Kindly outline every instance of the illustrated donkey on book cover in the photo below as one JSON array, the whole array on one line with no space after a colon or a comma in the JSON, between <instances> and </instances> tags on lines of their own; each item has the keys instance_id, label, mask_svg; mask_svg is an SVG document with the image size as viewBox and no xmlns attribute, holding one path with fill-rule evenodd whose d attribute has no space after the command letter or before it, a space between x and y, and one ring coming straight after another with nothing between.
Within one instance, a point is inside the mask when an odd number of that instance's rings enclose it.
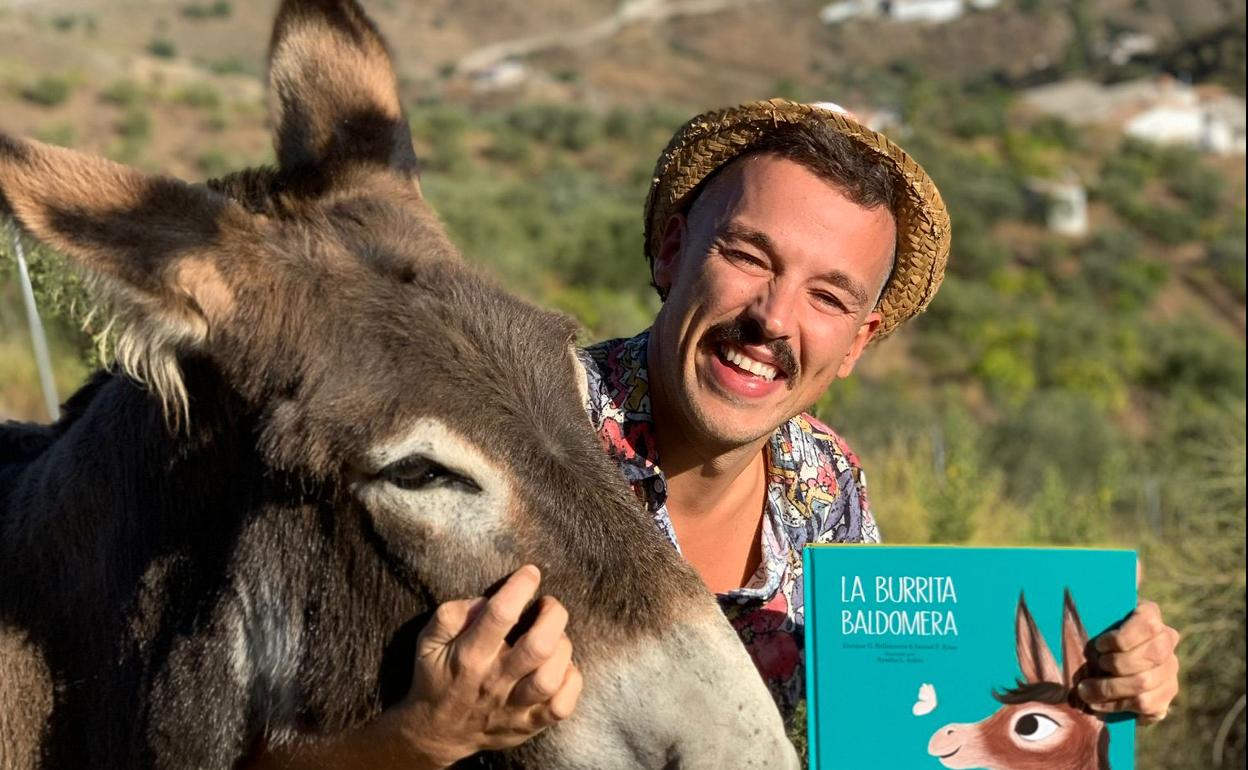
<instances>
[{"instance_id":1,"label":"illustrated donkey on book cover","mask_svg":"<svg viewBox=\"0 0 1248 770\"><path fill-rule=\"evenodd\" d=\"M931 737L927 751L947 768L1001 770L1109 770L1108 752L1109 734L1102 719L1081 708L1073 696L1074 685L1085 673L1088 637L1069 591L1065 591L1062 626L1062 667L1058 665L1021 595L1016 610L1016 650L1022 678L1013 689L992 694L1003 705L985 720L971 724L954 723L943 726Z\"/></svg>"}]
</instances>

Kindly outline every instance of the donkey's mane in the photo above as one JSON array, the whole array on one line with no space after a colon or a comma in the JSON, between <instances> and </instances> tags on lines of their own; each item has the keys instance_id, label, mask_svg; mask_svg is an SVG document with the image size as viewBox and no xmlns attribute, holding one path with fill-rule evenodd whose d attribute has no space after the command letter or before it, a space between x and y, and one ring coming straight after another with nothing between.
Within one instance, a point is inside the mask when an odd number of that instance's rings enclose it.
<instances>
[{"instance_id":1,"label":"donkey's mane","mask_svg":"<svg viewBox=\"0 0 1248 770\"><path fill-rule=\"evenodd\" d=\"M253 214L273 215L277 213L277 200L276 195L279 185L280 173L275 167L267 166L244 169L219 178L207 181L205 185L210 189L233 200Z\"/></svg>"}]
</instances>

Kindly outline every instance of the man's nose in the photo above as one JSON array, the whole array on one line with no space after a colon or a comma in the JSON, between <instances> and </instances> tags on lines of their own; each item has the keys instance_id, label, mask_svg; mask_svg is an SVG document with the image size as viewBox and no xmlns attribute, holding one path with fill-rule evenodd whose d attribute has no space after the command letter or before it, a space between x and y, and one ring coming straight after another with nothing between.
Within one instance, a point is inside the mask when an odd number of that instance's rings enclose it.
<instances>
[{"instance_id":1,"label":"man's nose","mask_svg":"<svg viewBox=\"0 0 1248 770\"><path fill-rule=\"evenodd\" d=\"M774 280L768 282L751 304L748 311L751 319L755 321L767 339L784 339L792 336L793 315L795 298L791 289Z\"/></svg>"}]
</instances>

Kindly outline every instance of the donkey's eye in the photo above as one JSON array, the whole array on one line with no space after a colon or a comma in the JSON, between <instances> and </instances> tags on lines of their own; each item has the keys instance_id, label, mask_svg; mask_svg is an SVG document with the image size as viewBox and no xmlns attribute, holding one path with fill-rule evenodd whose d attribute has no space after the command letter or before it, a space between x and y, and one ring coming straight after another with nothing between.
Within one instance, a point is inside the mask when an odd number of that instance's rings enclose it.
<instances>
[{"instance_id":1,"label":"donkey's eye","mask_svg":"<svg viewBox=\"0 0 1248 770\"><path fill-rule=\"evenodd\" d=\"M1025 714L1014 724L1014 732L1022 739L1026 741L1041 741L1051 736L1060 727L1059 723L1047 716L1035 712Z\"/></svg>"},{"instance_id":2,"label":"donkey's eye","mask_svg":"<svg viewBox=\"0 0 1248 770\"><path fill-rule=\"evenodd\" d=\"M456 486L473 493L481 492L479 485L473 480L421 455L414 455L387 466L378 474L381 479L401 489L412 491L438 486Z\"/></svg>"}]
</instances>

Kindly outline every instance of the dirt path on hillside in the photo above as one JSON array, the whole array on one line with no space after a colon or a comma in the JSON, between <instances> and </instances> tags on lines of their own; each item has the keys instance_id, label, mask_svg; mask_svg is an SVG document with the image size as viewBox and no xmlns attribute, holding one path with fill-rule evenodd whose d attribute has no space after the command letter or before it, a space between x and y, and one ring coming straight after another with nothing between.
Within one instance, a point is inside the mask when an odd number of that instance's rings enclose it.
<instances>
[{"instance_id":1,"label":"dirt path on hillside","mask_svg":"<svg viewBox=\"0 0 1248 770\"><path fill-rule=\"evenodd\" d=\"M480 48L462 57L456 62L455 71L466 75L482 72L506 60L520 58L555 49L583 47L614 36L625 27L633 24L712 14L729 9L761 3L768 0L624 0L613 15L578 30L557 32L504 41Z\"/></svg>"}]
</instances>

